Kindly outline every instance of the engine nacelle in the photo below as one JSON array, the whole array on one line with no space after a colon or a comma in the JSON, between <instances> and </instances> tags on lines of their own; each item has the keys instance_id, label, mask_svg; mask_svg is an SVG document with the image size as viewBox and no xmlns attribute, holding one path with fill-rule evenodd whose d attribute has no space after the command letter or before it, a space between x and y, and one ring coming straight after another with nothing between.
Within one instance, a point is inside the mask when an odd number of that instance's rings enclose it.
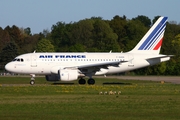
<instances>
[{"instance_id":1,"label":"engine nacelle","mask_svg":"<svg viewBox=\"0 0 180 120\"><path fill-rule=\"evenodd\" d=\"M62 70L58 70L58 74L56 74L46 75L46 80L49 81L70 81L77 80L77 79L79 75L77 70L73 70L63 69Z\"/></svg>"},{"instance_id":2,"label":"engine nacelle","mask_svg":"<svg viewBox=\"0 0 180 120\"><path fill-rule=\"evenodd\" d=\"M77 80L78 76L78 71L77 70L73 70L63 69L58 71L59 77L61 81L70 81Z\"/></svg>"}]
</instances>

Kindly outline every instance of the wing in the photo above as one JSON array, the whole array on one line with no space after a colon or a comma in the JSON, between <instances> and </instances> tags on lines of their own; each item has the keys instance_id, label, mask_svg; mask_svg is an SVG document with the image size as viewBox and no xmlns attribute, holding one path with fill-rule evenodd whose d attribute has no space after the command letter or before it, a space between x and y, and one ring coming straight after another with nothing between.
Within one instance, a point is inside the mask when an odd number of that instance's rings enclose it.
<instances>
[{"instance_id":1,"label":"wing","mask_svg":"<svg viewBox=\"0 0 180 120\"><path fill-rule=\"evenodd\" d=\"M98 71L100 71L100 69L105 68L103 69L108 69L108 66L112 66L116 67L120 66L118 65L121 64L125 62L129 62L127 61L115 61L113 62L108 62L94 63L83 65L75 66L65 67L67 66L62 67L64 66L53 66L55 67L51 68L51 71L50 69L51 73L56 74L58 74L58 70L61 69L77 69L80 74L85 74L83 75L91 74L93 75L94 74Z\"/></svg>"},{"instance_id":2,"label":"wing","mask_svg":"<svg viewBox=\"0 0 180 120\"><path fill-rule=\"evenodd\" d=\"M120 67L119 66L119 64L121 64L125 62L129 62L127 61L117 61L113 62L107 62L97 63L85 65L77 66L77 70L78 68L82 75L83 74L87 76L88 75L93 75L97 72L100 72L101 68L102 69L106 69L106 71L101 71L102 72L106 73L108 70L108 66Z\"/></svg>"}]
</instances>

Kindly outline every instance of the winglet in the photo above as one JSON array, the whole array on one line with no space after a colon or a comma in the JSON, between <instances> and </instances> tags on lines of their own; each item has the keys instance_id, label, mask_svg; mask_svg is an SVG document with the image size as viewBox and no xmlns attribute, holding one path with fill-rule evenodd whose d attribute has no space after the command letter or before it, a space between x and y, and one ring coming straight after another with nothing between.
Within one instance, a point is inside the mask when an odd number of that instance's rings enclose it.
<instances>
[{"instance_id":1,"label":"winglet","mask_svg":"<svg viewBox=\"0 0 180 120\"><path fill-rule=\"evenodd\" d=\"M134 49L129 52L138 53L154 54L159 54L163 39L166 26L166 24L168 17L160 17L155 23L144 36L140 41L134 48Z\"/></svg>"}]
</instances>

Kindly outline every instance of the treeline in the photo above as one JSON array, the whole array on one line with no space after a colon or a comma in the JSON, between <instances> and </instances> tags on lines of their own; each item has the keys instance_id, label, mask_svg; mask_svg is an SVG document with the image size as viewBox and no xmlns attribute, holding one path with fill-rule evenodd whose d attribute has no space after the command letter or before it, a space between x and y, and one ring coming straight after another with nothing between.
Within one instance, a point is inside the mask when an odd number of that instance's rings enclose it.
<instances>
[{"instance_id":1,"label":"treeline","mask_svg":"<svg viewBox=\"0 0 180 120\"><path fill-rule=\"evenodd\" d=\"M84 19L77 22L66 23L64 22L58 22L51 27L51 31L45 30L37 34L32 34L30 28L20 28L14 25L10 27L10 25L3 29L0 26L0 60L1 70L4 70L4 65L18 55L25 53L33 52L35 49L37 53L38 52L108 52L112 49L112 52L126 52L130 50L135 46L148 30L152 25L160 16L155 16L152 21L147 17L142 15L131 19L127 19L126 16L120 16L116 15L110 20L104 20L100 17L93 17L89 19ZM137 70L130 72L125 73L127 74L146 75L180 75L180 61L179 57L180 51L180 25L175 22L168 22L167 25L163 45L161 49L161 53L164 54L175 55L170 61L162 63L158 65Z\"/></svg>"}]
</instances>

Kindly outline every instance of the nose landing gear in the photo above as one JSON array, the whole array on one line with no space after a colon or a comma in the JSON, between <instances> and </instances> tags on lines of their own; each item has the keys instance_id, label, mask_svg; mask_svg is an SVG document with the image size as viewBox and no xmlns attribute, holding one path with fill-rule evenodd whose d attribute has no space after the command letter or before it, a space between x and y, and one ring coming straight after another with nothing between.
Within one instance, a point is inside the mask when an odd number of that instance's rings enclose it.
<instances>
[{"instance_id":1,"label":"nose landing gear","mask_svg":"<svg viewBox=\"0 0 180 120\"><path fill-rule=\"evenodd\" d=\"M35 84L35 74L30 74L31 76L30 84L33 85Z\"/></svg>"}]
</instances>

